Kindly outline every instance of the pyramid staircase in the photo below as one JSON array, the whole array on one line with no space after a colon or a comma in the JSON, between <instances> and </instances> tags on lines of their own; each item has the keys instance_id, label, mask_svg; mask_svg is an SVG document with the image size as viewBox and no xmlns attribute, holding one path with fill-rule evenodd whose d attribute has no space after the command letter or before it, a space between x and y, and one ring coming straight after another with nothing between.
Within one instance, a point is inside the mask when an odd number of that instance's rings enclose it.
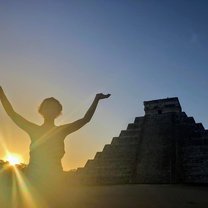
<instances>
[{"instance_id":1,"label":"pyramid staircase","mask_svg":"<svg viewBox=\"0 0 208 208\"><path fill-rule=\"evenodd\" d=\"M79 168L77 171L77 175L83 176L82 181L88 183L103 183L108 184L116 183L114 184L121 183L131 183L136 170L135 169L138 149L141 142L142 128L143 130L144 117L136 117L134 123L128 124L127 130L122 130L119 136L113 138L111 144L105 145L102 152L97 152L93 160L88 160L84 168Z\"/></svg>"}]
</instances>

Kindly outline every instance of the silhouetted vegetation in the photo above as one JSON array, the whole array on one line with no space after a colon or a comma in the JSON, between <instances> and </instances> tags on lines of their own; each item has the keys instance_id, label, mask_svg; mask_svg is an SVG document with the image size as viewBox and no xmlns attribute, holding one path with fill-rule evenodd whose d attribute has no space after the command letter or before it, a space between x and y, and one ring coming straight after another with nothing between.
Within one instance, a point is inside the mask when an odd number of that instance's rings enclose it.
<instances>
[{"instance_id":1,"label":"silhouetted vegetation","mask_svg":"<svg viewBox=\"0 0 208 208\"><path fill-rule=\"evenodd\" d=\"M23 170L28 166L26 164L22 163L18 164L12 166L8 161L0 160L0 170L9 171L14 169L14 166L19 170Z\"/></svg>"}]
</instances>

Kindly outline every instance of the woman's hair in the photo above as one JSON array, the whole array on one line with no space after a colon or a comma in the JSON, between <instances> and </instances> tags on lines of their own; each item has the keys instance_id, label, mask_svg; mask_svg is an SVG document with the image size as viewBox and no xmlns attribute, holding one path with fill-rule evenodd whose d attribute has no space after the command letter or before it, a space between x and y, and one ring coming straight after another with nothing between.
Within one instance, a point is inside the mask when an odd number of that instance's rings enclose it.
<instances>
[{"instance_id":1,"label":"woman's hair","mask_svg":"<svg viewBox=\"0 0 208 208\"><path fill-rule=\"evenodd\" d=\"M55 118L59 116L61 114L62 110L62 106L58 100L52 97L44 99L40 106L38 111L39 111L40 114L44 117L51 117Z\"/></svg>"}]
</instances>

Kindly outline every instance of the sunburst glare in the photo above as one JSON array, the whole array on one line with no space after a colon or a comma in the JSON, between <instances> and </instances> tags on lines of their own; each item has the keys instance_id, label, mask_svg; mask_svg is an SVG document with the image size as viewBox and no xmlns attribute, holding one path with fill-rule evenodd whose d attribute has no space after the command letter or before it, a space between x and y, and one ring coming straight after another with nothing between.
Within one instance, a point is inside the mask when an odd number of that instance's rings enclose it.
<instances>
[{"instance_id":1,"label":"sunburst glare","mask_svg":"<svg viewBox=\"0 0 208 208\"><path fill-rule=\"evenodd\" d=\"M10 165L13 166L20 164L21 164L22 160L21 156L17 154L9 153L8 153L5 158L4 160L9 162Z\"/></svg>"}]
</instances>

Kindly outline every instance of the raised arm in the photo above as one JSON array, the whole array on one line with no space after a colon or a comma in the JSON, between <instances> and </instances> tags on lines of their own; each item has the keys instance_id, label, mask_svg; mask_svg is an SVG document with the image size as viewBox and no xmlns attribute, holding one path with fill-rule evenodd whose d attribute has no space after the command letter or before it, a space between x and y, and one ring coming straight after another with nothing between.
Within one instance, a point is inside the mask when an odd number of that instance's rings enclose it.
<instances>
[{"instance_id":1,"label":"raised arm","mask_svg":"<svg viewBox=\"0 0 208 208\"><path fill-rule=\"evenodd\" d=\"M84 116L84 117L72 123L68 124L66 124L62 126L61 127L65 133L67 135L79 129L90 121L92 117L93 116L98 104L101 99L105 99L111 96L109 95L111 94L107 94L105 95L101 93L97 94L93 102L88 110Z\"/></svg>"},{"instance_id":2,"label":"raised arm","mask_svg":"<svg viewBox=\"0 0 208 208\"><path fill-rule=\"evenodd\" d=\"M24 130L29 133L29 132L33 130L36 125L28 121L21 116L17 113L14 110L12 106L6 96L1 86L0 88L0 99L4 108L8 115L18 126Z\"/></svg>"}]
</instances>

